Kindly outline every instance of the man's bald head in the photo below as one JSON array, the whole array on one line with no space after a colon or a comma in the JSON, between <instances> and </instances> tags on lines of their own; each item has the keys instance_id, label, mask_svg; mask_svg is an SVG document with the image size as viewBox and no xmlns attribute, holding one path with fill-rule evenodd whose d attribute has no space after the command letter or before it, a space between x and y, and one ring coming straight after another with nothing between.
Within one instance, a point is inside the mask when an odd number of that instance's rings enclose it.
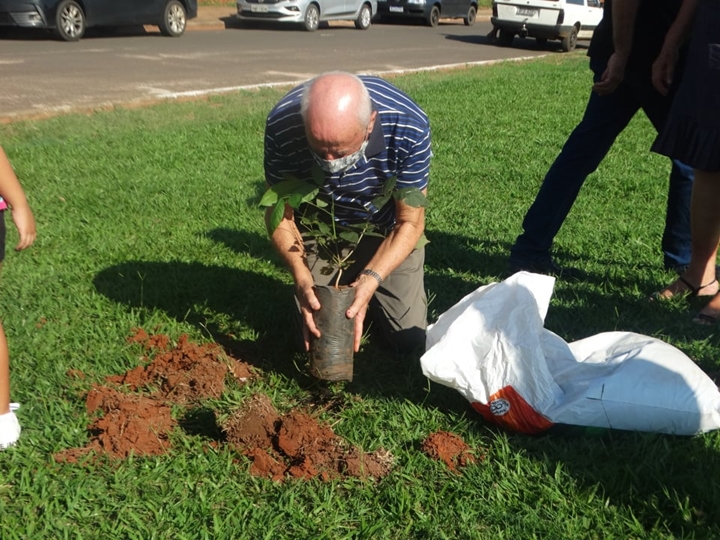
<instances>
[{"instance_id":1,"label":"man's bald head","mask_svg":"<svg viewBox=\"0 0 720 540\"><path fill-rule=\"evenodd\" d=\"M329 72L321 75L310 81L305 87L301 101L301 112L309 142L316 152L334 159L355 151L368 136L372 127L371 122L374 118L369 94L363 83L357 76L343 72Z\"/></svg>"}]
</instances>

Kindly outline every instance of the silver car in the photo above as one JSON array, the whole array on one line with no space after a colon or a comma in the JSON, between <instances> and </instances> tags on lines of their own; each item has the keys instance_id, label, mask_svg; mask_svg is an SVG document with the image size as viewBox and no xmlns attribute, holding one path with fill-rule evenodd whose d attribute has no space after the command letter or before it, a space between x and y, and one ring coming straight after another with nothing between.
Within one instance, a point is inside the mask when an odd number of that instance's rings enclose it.
<instances>
[{"instance_id":1,"label":"silver car","mask_svg":"<svg viewBox=\"0 0 720 540\"><path fill-rule=\"evenodd\" d=\"M342 20L349 20L354 21L355 27L363 30L370 27L372 18L377 14L377 0L237 0L237 18L242 21L272 21L302 24L307 31L314 31L318 29L320 22Z\"/></svg>"}]
</instances>

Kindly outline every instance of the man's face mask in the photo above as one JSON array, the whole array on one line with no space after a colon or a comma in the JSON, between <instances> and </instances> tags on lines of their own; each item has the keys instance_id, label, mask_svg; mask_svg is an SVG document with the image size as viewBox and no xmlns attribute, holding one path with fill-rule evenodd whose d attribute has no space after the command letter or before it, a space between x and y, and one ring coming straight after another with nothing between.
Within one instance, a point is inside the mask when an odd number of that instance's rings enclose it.
<instances>
[{"instance_id":1,"label":"man's face mask","mask_svg":"<svg viewBox=\"0 0 720 540\"><path fill-rule=\"evenodd\" d=\"M311 152L316 162L324 171L332 174L346 171L357 163L365 153L365 150L368 144L368 140L366 139L358 150L351 154L332 160L328 160L324 159L311 149Z\"/></svg>"}]
</instances>

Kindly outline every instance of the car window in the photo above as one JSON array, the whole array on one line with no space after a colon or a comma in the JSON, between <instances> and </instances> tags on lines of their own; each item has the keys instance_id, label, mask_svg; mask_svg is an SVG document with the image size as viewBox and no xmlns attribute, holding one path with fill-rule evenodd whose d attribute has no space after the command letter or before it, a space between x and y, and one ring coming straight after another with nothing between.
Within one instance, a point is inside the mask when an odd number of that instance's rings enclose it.
<instances>
[{"instance_id":1,"label":"car window","mask_svg":"<svg viewBox=\"0 0 720 540\"><path fill-rule=\"evenodd\" d=\"M571 4L583 6L585 5L586 0L566 0L567 2L567 4Z\"/></svg>"}]
</instances>

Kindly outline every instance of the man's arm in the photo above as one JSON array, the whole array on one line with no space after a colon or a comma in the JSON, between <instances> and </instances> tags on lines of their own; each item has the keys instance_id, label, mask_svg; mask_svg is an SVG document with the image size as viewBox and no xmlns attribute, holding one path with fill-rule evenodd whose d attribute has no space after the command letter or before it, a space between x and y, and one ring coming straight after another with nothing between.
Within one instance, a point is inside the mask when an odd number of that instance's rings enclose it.
<instances>
[{"instance_id":1,"label":"man's arm","mask_svg":"<svg viewBox=\"0 0 720 540\"><path fill-rule=\"evenodd\" d=\"M304 321L303 330L303 338L306 350L309 350L310 343L309 338L310 333L320 338L320 332L314 323L313 312L319 310L321 306L313 290L314 280L306 262L304 246L301 235L294 221L294 214L291 206L285 205L285 211L282 221L271 235L271 242L289 270L295 283L296 296L300 304L301 315ZM266 225L268 224L273 208L269 207L265 215Z\"/></svg>"},{"instance_id":2,"label":"man's arm","mask_svg":"<svg viewBox=\"0 0 720 540\"><path fill-rule=\"evenodd\" d=\"M413 207L401 201L396 201L396 225L382 243L365 268L375 271L383 279L392 273L410 254L417 245L424 232L425 218L425 209L421 207ZM355 298L353 303L345 314L349 318L355 317L355 337L354 350L358 352L362 333L364 318L370 301L379 286L378 280L372 276L361 274L354 284L355 290ZM428 194L426 188L422 194Z\"/></svg>"},{"instance_id":3,"label":"man's arm","mask_svg":"<svg viewBox=\"0 0 720 540\"><path fill-rule=\"evenodd\" d=\"M612 7L613 41L614 51L609 60L606 68L599 81L593 86L593 90L600 95L607 95L615 91L624 79L627 64L633 44L635 23L639 6L641 0L613 0Z\"/></svg>"},{"instance_id":4,"label":"man's arm","mask_svg":"<svg viewBox=\"0 0 720 540\"><path fill-rule=\"evenodd\" d=\"M652 81L655 88L663 95L667 95L672 84L674 74L677 61L678 50L683 44L689 35L697 7L697 0L684 0L680 10L675 20L667 33L661 50L658 57L652 67Z\"/></svg>"}]
</instances>

